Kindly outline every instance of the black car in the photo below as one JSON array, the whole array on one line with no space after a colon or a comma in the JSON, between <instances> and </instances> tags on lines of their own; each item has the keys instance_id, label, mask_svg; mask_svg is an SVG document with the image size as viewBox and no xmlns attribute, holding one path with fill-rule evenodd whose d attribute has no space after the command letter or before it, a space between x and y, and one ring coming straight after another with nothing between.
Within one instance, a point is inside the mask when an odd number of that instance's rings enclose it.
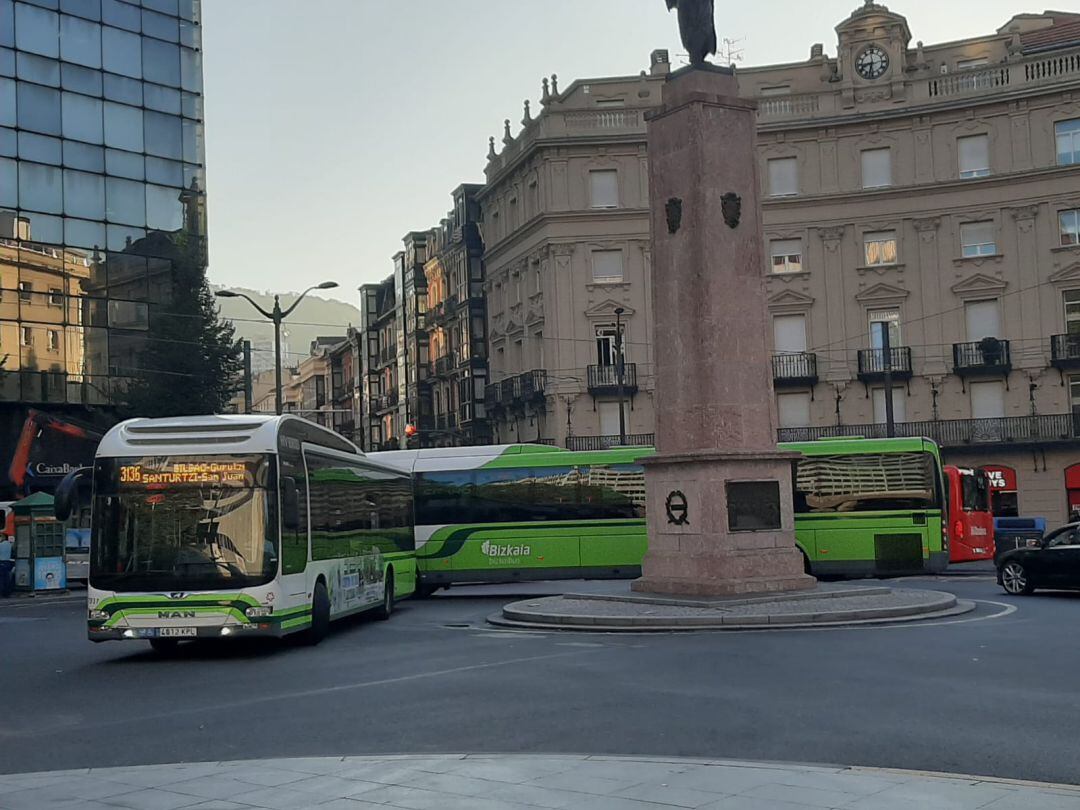
<instances>
[{"instance_id":1,"label":"black car","mask_svg":"<svg viewBox=\"0 0 1080 810\"><path fill-rule=\"evenodd\" d=\"M1037 588L1066 589L1080 589L1080 523L1072 523L1050 533L1041 540L1028 540L1028 546L1007 551L997 559L997 580L1007 593L1014 595L1029 595Z\"/></svg>"}]
</instances>

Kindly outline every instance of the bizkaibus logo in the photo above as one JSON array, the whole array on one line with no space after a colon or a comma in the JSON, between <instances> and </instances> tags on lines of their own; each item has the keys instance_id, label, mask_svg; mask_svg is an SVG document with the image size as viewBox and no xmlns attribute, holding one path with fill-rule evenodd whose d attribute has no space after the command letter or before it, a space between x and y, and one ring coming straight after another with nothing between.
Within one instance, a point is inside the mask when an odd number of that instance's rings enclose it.
<instances>
[{"instance_id":1,"label":"bizkaibus logo","mask_svg":"<svg viewBox=\"0 0 1080 810\"><path fill-rule=\"evenodd\" d=\"M530 547L525 545L502 545L485 541L481 546L481 550L484 555L488 557L515 557L528 556L532 553Z\"/></svg>"}]
</instances>

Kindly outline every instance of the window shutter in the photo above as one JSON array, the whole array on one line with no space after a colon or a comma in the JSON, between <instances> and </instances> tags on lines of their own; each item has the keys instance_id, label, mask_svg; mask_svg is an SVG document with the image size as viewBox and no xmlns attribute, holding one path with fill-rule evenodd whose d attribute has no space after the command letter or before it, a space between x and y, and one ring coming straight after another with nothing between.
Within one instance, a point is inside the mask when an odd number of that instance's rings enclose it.
<instances>
[{"instance_id":1,"label":"window shutter","mask_svg":"<svg viewBox=\"0 0 1080 810\"><path fill-rule=\"evenodd\" d=\"M977 176L989 173L989 162L988 135L978 135L958 139L959 163L961 177L968 177Z\"/></svg>"},{"instance_id":2,"label":"window shutter","mask_svg":"<svg viewBox=\"0 0 1080 810\"><path fill-rule=\"evenodd\" d=\"M591 184L591 204L593 208L618 208L618 193L617 170L599 170L590 172Z\"/></svg>"},{"instance_id":3,"label":"window shutter","mask_svg":"<svg viewBox=\"0 0 1080 810\"><path fill-rule=\"evenodd\" d=\"M891 149L882 149L864 150L861 155L862 161L863 188L871 188L887 187L892 185Z\"/></svg>"},{"instance_id":4,"label":"window shutter","mask_svg":"<svg viewBox=\"0 0 1080 810\"><path fill-rule=\"evenodd\" d=\"M806 330L806 316L802 314L777 316L773 318L775 351L779 353L805 352L807 347Z\"/></svg>"},{"instance_id":5,"label":"window shutter","mask_svg":"<svg viewBox=\"0 0 1080 810\"><path fill-rule=\"evenodd\" d=\"M769 177L769 190L770 196L787 196L799 194L797 158L783 158L781 159L773 159L768 161Z\"/></svg>"},{"instance_id":6,"label":"window shutter","mask_svg":"<svg viewBox=\"0 0 1080 810\"><path fill-rule=\"evenodd\" d=\"M604 250L602 251L594 251L592 255L593 261L593 280L599 282L623 281L623 255L621 250Z\"/></svg>"},{"instance_id":7,"label":"window shutter","mask_svg":"<svg viewBox=\"0 0 1080 810\"><path fill-rule=\"evenodd\" d=\"M810 406L811 398L809 393L801 392L795 393L778 394L777 399L779 427L805 427L811 424Z\"/></svg>"},{"instance_id":8,"label":"window shutter","mask_svg":"<svg viewBox=\"0 0 1080 810\"><path fill-rule=\"evenodd\" d=\"M965 311L968 340L975 342L987 337L1000 337L1001 332L999 304L997 300L980 301L970 302L965 305Z\"/></svg>"}]
</instances>

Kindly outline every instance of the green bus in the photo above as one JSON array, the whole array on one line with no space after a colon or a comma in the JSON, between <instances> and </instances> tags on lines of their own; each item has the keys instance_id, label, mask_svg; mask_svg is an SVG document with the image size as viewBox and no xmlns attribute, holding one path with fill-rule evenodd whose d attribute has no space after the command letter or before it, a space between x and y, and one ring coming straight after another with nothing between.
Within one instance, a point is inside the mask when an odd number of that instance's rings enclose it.
<instances>
[{"instance_id":1,"label":"green bus","mask_svg":"<svg viewBox=\"0 0 1080 810\"><path fill-rule=\"evenodd\" d=\"M449 584L585 578L637 578L647 549L645 480L642 461L656 452L651 448L622 448L580 453L539 444L396 451L371 454L371 460L413 473L415 486L417 579L418 594L427 595ZM944 487L941 459L937 446L928 439L840 439L780 446L803 454L795 469L796 538L809 572L823 576L875 576L922 573L943 570L949 560L943 520Z\"/></svg>"}]
</instances>

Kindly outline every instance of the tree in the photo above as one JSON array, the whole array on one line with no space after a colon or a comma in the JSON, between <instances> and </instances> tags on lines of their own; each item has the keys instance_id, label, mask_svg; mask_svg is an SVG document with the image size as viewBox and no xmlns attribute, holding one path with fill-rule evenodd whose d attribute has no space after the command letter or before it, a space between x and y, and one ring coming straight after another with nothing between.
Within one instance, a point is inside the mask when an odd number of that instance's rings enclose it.
<instances>
[{"instance_id":1,"label":"tree","mask_svg":"<svg viewBox=\"0 0 1080 810\"><path fill-rule=\"evenodd\" d=\"M216 302L207 282L204 240L186 229L170 234L156 232L130 246L125 253L169 258L171 262L171 280L162 286L168 292L149 306L149 328L130 384L119 395L116 402L121 416L160 417L222 413L237 389L243 366L241 350L231 323L220 320Z\"/></svg>"}]
</instances>

